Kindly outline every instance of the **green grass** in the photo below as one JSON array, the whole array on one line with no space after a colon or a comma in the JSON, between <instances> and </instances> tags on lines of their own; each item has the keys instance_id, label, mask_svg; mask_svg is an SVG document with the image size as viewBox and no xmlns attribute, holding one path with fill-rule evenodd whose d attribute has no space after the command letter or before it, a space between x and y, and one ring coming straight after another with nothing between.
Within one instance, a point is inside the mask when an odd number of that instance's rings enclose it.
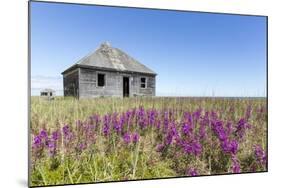
<instances>
[{"instance_id":1,"label":"green grass","mask_svg":"<svg viewBox=\"0 0 281 188\"><path fill-rule=\"evenodd\" d=\"M108 140L101 135L101 128L96 135L96 143L88 149L78 154L74 152L66 153L62 145L60 147L60 153L51 159L46 153L38 160L32 154L31 175L31 186L84 183L123 180L169 177L181 176L186 175L184 170L188 167L196 167L202 175L222 173L229 173L229 159L222 155L220 151L209 148L204 148L203 155L199 158L194 158L187 156L174 160L172 155L176 154L176 149L170 149L166 157L161 156L155 149L157 142L155 130L149 130L141 135L140 142L134 145L124 146L117 135L109 140ZM262 108L266 109L266 99L253 99L201 98L129 98L122 99L118 98L104 98L77 100L73 98L68 98L58 97L50 102L39 97L31 97L31 138L38 133L41 129L45 129L49 132L60 129L66 124L75 127L75 122L78 120L86 121L89 116L96 114L103 115L116 112L121 113L133 108L143 106L145 109L152 108L160 110L166 110L171 109L176 112L176 118L179 122L185 111L192 112L201 107L204 111L217 111L220 119L235 122L245 115L247 107L251 104L253 112L249 122L253 127L246 135L245 141L241 142L238 156L244 172L250 171L249 167L253 162L253 145L259 144L266 150L267 126L267 112L263 112L262 116L255 112ZM264 168L260 168L256 171L262 171L267 170Z\"/></svg>"}]
</instances>

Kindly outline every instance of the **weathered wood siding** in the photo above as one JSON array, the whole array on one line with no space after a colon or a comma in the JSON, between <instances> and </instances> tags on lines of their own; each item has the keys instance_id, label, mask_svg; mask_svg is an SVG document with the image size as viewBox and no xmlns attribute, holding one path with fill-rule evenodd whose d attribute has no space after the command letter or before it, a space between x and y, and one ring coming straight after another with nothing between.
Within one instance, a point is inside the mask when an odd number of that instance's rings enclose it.
<instances>
[{"instance_id":1,"label":"weathered wood siding","mask_svg":"<svg viewBox=\"0 0 281 188\"><path fill-rule=\"evenodd\" d=\"M80 68L79 87L80 93L80 97L83 98L95 97L106 96L123 96L122 84L122 80L120 79L120 75L119 75L115 72L102 71L89 69ZM97 86L97 77L98 73L105 74L105 85L106 86L102 87Z\"/></svg>"},{"instance_id":2,"label":"weathered wood siding","mask_svg":"<svg viewBox=\"0 0 281 188\"><path fill-rule=\"evenodd\" d=\"M72 96L79 97L79 71L80 70L76 69L72 71L63 75L64 94L64 96Z\"/></svg>"},{"instance_id":3,"label":"weathered wood siding","mask_svg":"<svg viewBox=\"0 0 281 188\"><path fill-rule=\"evenodd\" d=\"M133 74L121 72L116 72L96 70L91 69L79 68L79 82L78 80L79 86L79 98L87 98L105 96L110 96L123 97L123 76L129 77L129 85L130 93L129 91L130 96L155 96L155 76L146 74L134 73ZM105 87L97 87L97 74L99 73L105 74ZM145 77L147 79L147 83L146 88L141 88L141 80L140 82L141 77Z\"/></svg>"},{"instance_id":4,"label":"weathered wood siding","mask_svg":"<svg viewBox=\"0 0 281 188\"><path fill-rule=\"evenodd\" d=\"M130 84L131 85L130 92L130 96L155 96L155 76L148 75L137 73L139 74L132 74L131 77L133 78ZM143 77L147 79L146 84L146 88L141 88L141 78Z\"/></svg>"}]
</instances>

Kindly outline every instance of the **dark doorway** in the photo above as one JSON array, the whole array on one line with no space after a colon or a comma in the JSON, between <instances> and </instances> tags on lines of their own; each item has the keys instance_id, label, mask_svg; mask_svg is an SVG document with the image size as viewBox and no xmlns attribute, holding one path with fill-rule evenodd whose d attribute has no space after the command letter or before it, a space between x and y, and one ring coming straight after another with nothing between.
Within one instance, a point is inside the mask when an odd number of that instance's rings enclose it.
<instances>
[{"instance_id":1,"label":"dark doorway","mask_svg":"<svg viewBox=\"0 0 281 188\"><path fill-rule=\"evenodd\" d=\"M123 77L123 97L129 97L129 77Z\"/></svg>"}]
</instances>

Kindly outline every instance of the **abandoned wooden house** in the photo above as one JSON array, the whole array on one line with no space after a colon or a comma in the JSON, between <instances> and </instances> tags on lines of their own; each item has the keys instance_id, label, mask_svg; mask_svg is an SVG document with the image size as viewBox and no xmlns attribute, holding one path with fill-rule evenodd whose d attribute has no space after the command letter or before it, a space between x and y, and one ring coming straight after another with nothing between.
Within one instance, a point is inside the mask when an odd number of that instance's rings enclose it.
<instances>
[{"instance_id":1,"label":"abandoned wooden house","mask_svg":"<svg viewBox=\"0 0 281 188\"><path fill-rule=\"evenodd\" d=\"M155 96L156 80L156 73L128 55L124 52L117 48L113 47L107 42L101 44L99 48L94 52L83 58L75 64L62 72L63 78L64 96L74 96L80 98L86 98L106 96L128 97L135 96Z\"/></svg>"}]
</instances>

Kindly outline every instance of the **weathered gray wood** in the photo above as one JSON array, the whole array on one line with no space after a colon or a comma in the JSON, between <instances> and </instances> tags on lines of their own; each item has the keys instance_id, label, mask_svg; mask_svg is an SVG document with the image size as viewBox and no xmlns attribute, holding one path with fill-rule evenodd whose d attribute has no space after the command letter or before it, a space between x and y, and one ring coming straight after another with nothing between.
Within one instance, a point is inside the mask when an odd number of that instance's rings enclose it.
<instances>
[{"instance_id":1,"label":"weathered gray wood","mask_svg":"<svg viewBox=\"0 0 281 188\"><path fill-rule=\"evenodd\" d=\"M104 97L108 96L123 97L123 77L129 77L129 93L130 97L137 96L155 96L155 76L146 74L136 73L125 73L121 72L104 70L105 71L99 70L81 68L77 68L71 72L64 75L64 96L73 96L81 98ZM100 73L105 75L105 86L101 87L97 86L97 75ZM146 88L141 88L141 79L142 77L146 78Z\"/></svg>"},{"instance_id":2,"label":"weathered gray wood","mask_svg":"<svg viewBox=\"0 0 281 188\"><path fill-rule=\"evenodd\" d=\"M63 78L64 92L64 96L70 96L79 97L79 70L77 69L68 74L64 74Z\"/></svg>"}]
</instances>

